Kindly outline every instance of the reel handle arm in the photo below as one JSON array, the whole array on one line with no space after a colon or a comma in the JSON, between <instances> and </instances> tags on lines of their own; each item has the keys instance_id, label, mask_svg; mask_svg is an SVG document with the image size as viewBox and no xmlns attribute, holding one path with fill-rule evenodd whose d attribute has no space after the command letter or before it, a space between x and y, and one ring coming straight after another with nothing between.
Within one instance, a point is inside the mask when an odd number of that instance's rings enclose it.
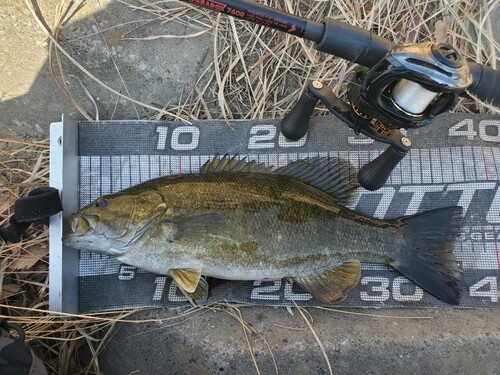
<instances>
[{"instance_id":1,"label":"reel handle arm","mask_svg":"<svg viewBox=\"0 0 500 375\"><path fill-rule=\"evenodd\" d=\"M329 111L351 126L351 121L349 115L349 106L337 97L329 87L316 80L310 82L298 101L290 111L284 117L280 124L280 130L285 137L291 140L297 140L303 137L306 133L308 129L308 125L313 114L315 107L320 100L329 110Z\"/></svg>"},{"instance_id":2,"label":"reel handle arm","mask_svg":"<svg viewBox=\"0 0 500 375\"><path fill-rule=\"evenodd\" d=\"M339 118L355 131L363 134L374 140L389 144L388 148L378 157L361 168L358 173L358 180L361 186L368 190L376 190L383 186L394 168L404 157L410 149L411 145L410 139L402 135L398 130L386 127L381 121L362 115L356 107L351 107L338 98L329 87L318 81L312 81L308 86L293 109L285 116L280 125L281 131L286 138L293 140L297 140L304 136L308 129L308 125L316 104L320 101L328 108L330 112Z\"/></svg>"}]
</instances>

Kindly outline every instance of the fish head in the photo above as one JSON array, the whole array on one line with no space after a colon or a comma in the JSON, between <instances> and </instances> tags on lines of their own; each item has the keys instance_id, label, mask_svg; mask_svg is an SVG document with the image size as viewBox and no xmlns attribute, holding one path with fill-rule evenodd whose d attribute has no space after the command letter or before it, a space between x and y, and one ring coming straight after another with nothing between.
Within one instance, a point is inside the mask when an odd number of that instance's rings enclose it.
<instances>
[{"instance_id":1,"label":"fish head","mask_svg":"<svg viewBox=\"0 0 500 375\"><path fill-rule=\"evenodd\" d=\"M74 214L70 218L70 232L63 237L63 242L66 246L82 250L87 250L117 256L122 255L143 238L145 234L163 218L167 210L167 206L164 201L162 195L153 189L125 191L115 194L100 197Z\"/></svg>"}]
</instances>

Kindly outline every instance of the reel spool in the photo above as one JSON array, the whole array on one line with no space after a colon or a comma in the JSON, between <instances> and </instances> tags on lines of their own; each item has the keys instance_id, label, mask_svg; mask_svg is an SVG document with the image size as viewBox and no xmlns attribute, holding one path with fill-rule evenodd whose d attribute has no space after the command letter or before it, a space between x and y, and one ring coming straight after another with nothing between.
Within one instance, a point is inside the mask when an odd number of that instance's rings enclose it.
<instances>
[{"instance_id":1,"label":"reel spool","mask_svg":"<svg viewBox=\"0 0 500 375\"><path fill-rule=\"evenodd\" d=\"M437 115L449 109L455 101L458 93L465 91L473 82L467 63L457 51L449 45L436 43L421 43L394 47L382 60L369 69L364 68L357 71L353 80L348 87L348 98L350 103L345 103L333 94L332 90L318 81L312 81L297 103L281 122L281 132L289 139L296 140L304 136L307 131L309 121L318 101L322 101L329 110L357 133L361 133L377 141L389 144L388 148L378 157L361 168L358 174L358 180L363 187L369 190L376 190L383 186L393 169L411 148L411 140L400 133L398 129L416 128L429 125Z\"/></svg>"},{"instance_id":2,"label":"reel spool","mask_svg":"<svg viewBox=\"0 0 500 375\"><path fill-rule=\"evenodd\" d=\"M453 104L458 94L466 90L472 83L472 78L466 62L454 48L446 44L430 43L404 45L396 47L381 61L372 68L358 71L355 77L355 84L349 84L348 94L349 100L364 113L381 121L387 126L395 129L404 128L416 128L427 125L432 121L435 116L448 110Z\"/></svg>"},{"instance_id":3,"label":"reel spool","mask_svg":"<svg viewBox=\"0 0 500 375\"><path fill-rule=\"evenodd\" d=\"M406 155L411 145L409 138L402 136L397 129L415 128L429 124L435 116L451 107L458 93L463 93L467 90L479 99L500 106L500 72L492 68L466 61L454 48L446 44L427 43L396 45L370 31L329 18L316 22L249 0L218 0L216 7L211 1L181 0L194 4L314 42L316 50L350 61L366 68L357 72L354 81L348 88L349 105L336 97L331 90L318 81L311 82L297 103L281 122L281 133L290 140L297 140L305 135L316 104L321 100L329 110L356 131L390 146L384 153L361 169L357 177L361 185L370 190L376 190L384 184L395 165Z\"/></svg>"}]
</instances>

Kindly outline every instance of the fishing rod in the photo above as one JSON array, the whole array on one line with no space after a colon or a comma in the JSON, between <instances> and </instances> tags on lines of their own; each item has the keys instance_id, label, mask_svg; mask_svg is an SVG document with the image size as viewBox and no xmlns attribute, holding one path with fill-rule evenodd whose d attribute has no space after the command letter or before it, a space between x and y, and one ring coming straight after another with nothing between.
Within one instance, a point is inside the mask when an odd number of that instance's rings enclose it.
<instances>
[{"instance_id":1,"label":"fishing rod","mask_svg":"<svg viewBox=\"0 0 500 375\"><path fill-rule=\"evenodd\" d=\"M332 113L357 132L390 146L375 159L362 167L358 173L358 180L361 186L369 190L376 190L383 186L393 169L408 153L413 143L397 129L418 128L430 124L436 116L450 109L459 95L464 95L467 91L481 100L500 106L500 72L488 67L467 60L452 46L444 43L430 42L411 44L395 44L367 30L327 18L322 22L316 22L247 0L181 0L187 2L315 42L315 49L358 64L354 79L348 86L347 95L349 102L345 102L336 96L328 86L317 80L310 82L296 104L285 116L280 124L281 131L286 138L297 141L306 134L315 107L320 100Z\"/></svg>"}]
</instances>

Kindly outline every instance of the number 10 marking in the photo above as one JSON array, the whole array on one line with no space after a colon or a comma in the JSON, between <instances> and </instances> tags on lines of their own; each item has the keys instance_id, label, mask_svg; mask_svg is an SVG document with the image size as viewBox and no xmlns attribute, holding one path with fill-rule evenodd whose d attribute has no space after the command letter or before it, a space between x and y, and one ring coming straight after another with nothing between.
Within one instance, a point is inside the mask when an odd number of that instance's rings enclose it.
<instances>
[{"instance_id":1,"label":"number 10 marking","mask_svg":"<svg viewBox=\"0 0 500 375\"><path fill-rule=\"evenodd\" d=\"M170 145L173 150L193 150L197 148L199 144L200 135L200 131L197 127L193 126L181 126L174 129L171 136L171 140ZM157 146L157 150L165 150L167 145L168 131L168 127L164 126L159 126L155 129L158 134ZM181 143L180 140L182 134L188 135L185 137L189 137L190 141L186 143Z\"/></svg>"}]
</instances>

